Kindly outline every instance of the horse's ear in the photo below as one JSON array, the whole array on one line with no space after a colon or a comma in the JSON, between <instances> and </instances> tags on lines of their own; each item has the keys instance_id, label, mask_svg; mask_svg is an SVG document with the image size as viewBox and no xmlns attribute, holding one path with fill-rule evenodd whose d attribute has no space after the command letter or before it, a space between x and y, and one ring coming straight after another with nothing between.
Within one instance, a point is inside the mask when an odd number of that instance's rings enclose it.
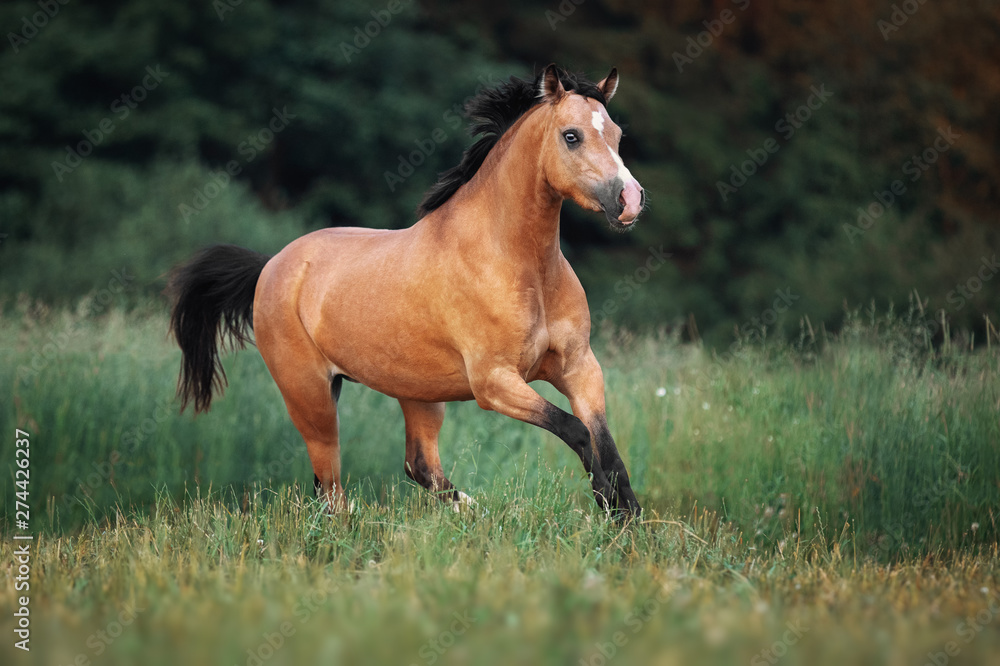
<instances>
[{"instance_id":1,"label":"horse's ear","mask_svg":"<svg viewBox=\"0 0 1000 666\"><path fill-rule=\"evenodd\" d=\"M604 95L606 102L610 102L618 87L619 79L618 73L616 68L613 66L610 72L597 86Z\"/></svg>"},{"instance_id":2,"label":"horse's ear","mask_svg":"<svg viewBox=\"0 0 1000 666\"><path fill-rule=\"evenodd\" d=\"M538 95L541 98L552 103L558 102L566 93L558 74L558 69L554 63L546 67L540 79Z\"/></svg>"}]
</instances>

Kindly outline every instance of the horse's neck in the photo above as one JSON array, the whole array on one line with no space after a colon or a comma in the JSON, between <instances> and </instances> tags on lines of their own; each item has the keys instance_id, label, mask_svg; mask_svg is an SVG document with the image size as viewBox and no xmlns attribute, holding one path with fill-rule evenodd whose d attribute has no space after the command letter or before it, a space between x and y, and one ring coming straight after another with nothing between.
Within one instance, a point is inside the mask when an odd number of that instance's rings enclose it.
<instances>
[{"instance_id":1,"label":"horse's neck","mask_svg":"<svg viewBox=\"0 0 1000 666\"><path fill-rule=\"evenodd\" d=\"M562 199L549 186L539 165L538 150L542 140L542 125L536 118L536 122L522 122L491 151L474 179L467 184L470 189L464 202L474 214L461 213L463 229L483 247L491 247L502 252L504 261L521 263L527 268L535 266L543 271L559 257L559 224Z\"/></svg>"}]
</instances>

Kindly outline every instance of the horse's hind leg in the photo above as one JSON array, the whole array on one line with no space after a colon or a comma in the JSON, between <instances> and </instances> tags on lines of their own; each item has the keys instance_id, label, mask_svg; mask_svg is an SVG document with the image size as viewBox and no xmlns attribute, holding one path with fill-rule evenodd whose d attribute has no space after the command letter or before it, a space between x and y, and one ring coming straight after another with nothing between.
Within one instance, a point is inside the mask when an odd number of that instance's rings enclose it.
<instances>
[{"instance_id":1,"label":"horse's hind leg","mask_svg":"<svg viewBox=\"0 0 1000 666\"><path fill-rule=\"evenodd\" d=\"M333 510L346 507L341 477L341 469L337 405L341 378L337 376L331 380L326 362L312 344L274 346L262 343L261 336L258 332L258 346L271 373L282 394L291 420L304 439L313 469L317 494L323 497Z\"/></svg>"},{"instance_id":2,"label":"horse's hind leg","mask_svg":"<svg viewBox=\"0 0 1000 666\"><path fill-rule=\"evenodd\" d=\"M346 504L343 486L341 482L341 467L339 437L339 422L335 395L328 377L314 377L310 382L296 385L288 390L282 389L289 415L305 441L308 453L314 472L314 484L317 495L325 499L333 510L346 508ZM332 382L338 394L341 379L338 375Z\"/></svg>"},{"instance_id":3,"label":"horse's hind leg","mask_svg":"<svg viewBox=\"0 0 1000 666\"><path fill-rule=\"evenodd\" d=\"M406 434L406 454L405 471L407 476L445 501L468 501L467 496L456 489L443 472L438 449L438 436L443 422L445 411L445 403L432 403L404 400L399 400L404 414Z\"/></svg>"}]
</instances>

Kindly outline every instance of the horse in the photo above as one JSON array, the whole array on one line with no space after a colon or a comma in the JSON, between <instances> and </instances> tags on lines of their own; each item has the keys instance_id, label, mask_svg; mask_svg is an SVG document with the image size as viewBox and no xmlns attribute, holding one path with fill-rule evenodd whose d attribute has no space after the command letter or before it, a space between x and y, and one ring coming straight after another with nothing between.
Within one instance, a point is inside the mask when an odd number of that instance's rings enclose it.
<instances>
[{"instance_id":1,"label":"horse","mask_svg":"<svg viewBox=\"0 0 1000 666\"><path fill-rule=\"evenodd\" d=\"M338 407L343 380L358 382L399 401L405 420L405 473L410 479L455 506L472 501L444 475L437 442L447 402L474 400L481 407L545 429L562 439L581 460L599 508L618 520L633 520L642 511L607 423L603 373L590 344L590 312L584 289L560 248L560 212L564 199L604 215L613 230L632 229L645 205L645 192L618 156L622 132L605 110L620 83L616 68L597 84L552 65L530 80L515 78L477 94L465 107L475 142L423 197L415 224L399 230L341 227L324 228L294 240L273 257L232 245L212 245L172 272L166 290L172 301L170 329L183 353L177 390L183 411L192 401L196 415L209 409L214 395L228 384L219 353L254 342L283 397L289 416L306 443L317 493L333 512L347 505L341 478ZM528 382L546 380L569 399L572 415L541 397Z\"/></svg>"}]
</instances>

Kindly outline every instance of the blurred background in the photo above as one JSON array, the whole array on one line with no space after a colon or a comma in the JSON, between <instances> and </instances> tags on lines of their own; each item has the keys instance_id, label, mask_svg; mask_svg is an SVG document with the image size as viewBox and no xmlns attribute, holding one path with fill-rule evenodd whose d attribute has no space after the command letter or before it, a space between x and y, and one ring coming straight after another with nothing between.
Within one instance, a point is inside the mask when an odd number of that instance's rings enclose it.
<instances>
[{"instance_id":1,"label":"blurred background","mask_svg":"<svg viewBox=\"0 0 1000 666\"><path fill-rule=\"evenodd\" d=\"M1000 83L1000 10L994 1L801 3L790 0L680 0L663 4L623 0L567 0L536 3L413 1L340 2L249 0L76 2L3 2L0 15L6 42L0 56L0 289L7 308L21 292L51 303L70 303L122 281L127 301L141 302L161 292L165 271L204 244L230 241L270 253L307 231L336 224L399 228L414 223L416 205L439 172L455 164L471 141L459 112L468 96L509 76L529 77L552 61L598 80L615 64L623 79L608 112L625 130L621 155L651 196L649 210L633 233L617 235L599 217L567 204L563 216L563 249L585 283L595 315L632 328L670 326L717 346L766 329L795 332L807 315L810 327L840 328L846 308L904 306L918 293L923 308L944 311L953 329L982 330L984 315L1000 310L996 273ZM644 272L652 249L671 256L658 270Z\"/></svg>"},{"instance_id":2,"label":"blurred background","mask_svg":"<svg viewBox=\"0 0 1000 666\"><path fill-rule=\"evenodd\" d=\"M610 423L636 490L650 514L697 522L700 508L731 524L762 554L840 529L840 547L887 558L951 548L996 550L1000 501L999 332L1000 163L1000 2L873 2L550 0L538 4L385 0L342 2L256 0L108 1L30 0L0 3L0 432L31 432L33 527L63 534L125 514L155 515L157 503L211 496L230 508L293 484L295 497L312 493L307 454L259 354L252 350L224 357L230 385L206 416L181 415L174 396L180 352L167 333L166 273L206 244L228 242L270 253L309 231L333 225L406 228L425 192L471 143L461 109L471 96L512 76L531 77L551 61L599 80L617 65L622 81L608 111L624 130L621 156L648 192L650 205L633 232L615 234L601 215L563 206L562 248L586 287L595 324L594 346L605 372ZM444 468L457 486L506 506L508 482L525 498L555 497L592 512L589 488L577 458L548 433L467 404L450 405L441 438ZM339 407L346 487L371 507L398 507L396 497L426 496L403 475L403 418L393 399L350 384ZM0 528L15 516L14 438L0 438ZM569 408L551 386L540 386L545 398ZM566 482L553 495L547 469Z\"/></svg>"}]
</instances>

